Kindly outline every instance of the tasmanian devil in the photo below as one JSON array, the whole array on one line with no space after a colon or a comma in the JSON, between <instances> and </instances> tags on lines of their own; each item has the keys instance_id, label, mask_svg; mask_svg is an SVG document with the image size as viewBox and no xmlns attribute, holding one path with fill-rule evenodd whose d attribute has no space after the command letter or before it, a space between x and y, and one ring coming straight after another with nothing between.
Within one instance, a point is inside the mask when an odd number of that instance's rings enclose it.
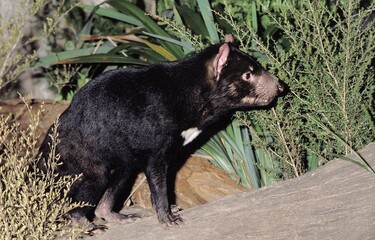
<instances>
[{"instance_id":1,"label":"tasmanian devil","mask_svg":"<svg viewBox=\"0 0 375 240\"><path fill-rule=\"evenodd\" d=\"M167 225L181 223L181 218L177 213L172 213L167 194L167 173L181 151L212 125L225 115L238 109L266 106L286 91L287 86L260 66L257 62L234 46L232 36L228 35L223 44L213 45L196 54L179 61L159 63L148 67L119 69L106 72L91 81L76 93L69 107L60 117L58 129L60 142L57 146L57 151L63 164L58 167L58 172L62 175L73 175L82 173L82 177L70 188L69 195L73 201L85 201L96 206L94 213L98 217L103 218L108 222L130 222L133 218L112 211L116 198L123 191L127 181L134 171L144 171L151 191L151 199L159 221ZM76 208L70 214L75 219L85 219L94 207ZM50 151L49 144L51 140L48 133L39 151L43 154L41 163L45 162Z\"/></svg>"}]
</instances>

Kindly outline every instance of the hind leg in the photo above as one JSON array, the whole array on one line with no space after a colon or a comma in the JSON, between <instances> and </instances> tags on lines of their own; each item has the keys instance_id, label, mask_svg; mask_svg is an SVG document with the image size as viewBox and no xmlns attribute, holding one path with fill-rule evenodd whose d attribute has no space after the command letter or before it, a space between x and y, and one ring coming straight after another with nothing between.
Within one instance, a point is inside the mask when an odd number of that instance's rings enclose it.
<instances>
[{"instance_id":1,"label":"hind leg","mask_svg":"<svg viewBox=\"0 0 375 240\"><path fill-rule=\"evenodd\" d=\"M91 205L96 205L100 200L107 187L109 178L108 170L106 166L102 165L102 166L97 165L89 171L85 169L79 171L83 173L82 177L75 182L70 189L68 195L72 200L74 202L83 202L87 203ZM87 207L76 208L70 211L69 214L73 221L81 225L87 222L91 222L93 218L94 207L86 206ZM67 169L60 169L65 173L72 172L71 169L65 168Z\"/></svg>"},{"instance_id":2,"label":"hind leg","mask_svg":"<svg viewBox=\"0 0 375 240\"><path fill-rule=\"evenodd\" d=\"M103 179L103 181L90 177L83 176L82 179L73 184L70 190L68 195L72 200L74 202L84 202L93 205L97 204L106 188L107 182ZM76 208L70 211L69 214L74 222L78 223L82 223L81 225L86 222L90 222L93 217L93 212L94 208L90 206L86 206L84 207Z\"/></svg>"},{"instance_id":3,"label":"hind leg","mask_svg":"<svg viewBox=\"0 0 375 240\"><path fill-rule=\"evenodd\" d=\"M107 222L116 223L120 223L124 224L133 222L139 219L139 217L135 215L125 215L118 213L114 212L113 209L117 197L124 189L127 181L129 177L129 171L117 169L112 173L110 181L108 187L99 202L95 210L95 214L97 217L105 219Z\"/></svg>"}]
</instances>

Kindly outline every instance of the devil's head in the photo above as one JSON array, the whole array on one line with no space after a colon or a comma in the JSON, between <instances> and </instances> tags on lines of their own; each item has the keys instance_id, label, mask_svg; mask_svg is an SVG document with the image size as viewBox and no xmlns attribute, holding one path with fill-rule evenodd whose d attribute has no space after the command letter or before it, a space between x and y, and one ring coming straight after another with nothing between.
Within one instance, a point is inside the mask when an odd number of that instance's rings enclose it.
<instances>
[{"instance_id":1,"label":"devil's head","mask_svg":"<svg viewBox=\"0 0 375 240\"><path fill-rule=\"evenodd\" d=\"M288 87L285 83L266 71L262 66L251 57L238 49L233 43L233 37L227 34L225 43L220 46L217 54L211 60L209 66L209 76L211 84L215 89L214 91L217 98L225 98L228 104L236 108L249 107L256 107L267 106L278 97L283 95L288 91Z\"/></svg>"}]
</instances>

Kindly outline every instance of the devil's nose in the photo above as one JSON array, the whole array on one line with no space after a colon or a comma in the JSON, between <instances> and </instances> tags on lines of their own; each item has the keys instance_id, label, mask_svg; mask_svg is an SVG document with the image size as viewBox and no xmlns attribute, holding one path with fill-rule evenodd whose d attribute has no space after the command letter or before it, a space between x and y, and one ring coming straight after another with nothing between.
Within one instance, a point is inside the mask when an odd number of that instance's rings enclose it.
<instances>
[{"instance_id":1,"label":"devil's nose","mask_svg":"<svg viewBox=\"0 0 375 240\"><path fill-rule=\"evenodd\" d=\"M280 80L279 79L277 86L277 90L278 94L286 94L288 92L289 88L286 83Z\"/></svg>"}]
</instances>

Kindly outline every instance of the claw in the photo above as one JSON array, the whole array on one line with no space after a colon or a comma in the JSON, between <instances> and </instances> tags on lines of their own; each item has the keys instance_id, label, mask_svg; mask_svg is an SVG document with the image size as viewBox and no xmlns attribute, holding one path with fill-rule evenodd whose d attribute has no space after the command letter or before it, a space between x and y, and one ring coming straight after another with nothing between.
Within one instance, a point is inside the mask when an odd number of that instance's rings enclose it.
<instances>
[{"instance_id":1,"label":"claw","mask_svg":"<svg viewBox=\"0 0 375 240\"><path fill-rule=\"evenodd\" d=\"M86 234L89 236L97 236L103 234L108 228L104 225L99 225L91 223L90 226L90 227Z\"/></svg>"},{"instance_id":2,"label":"claw","mask_svg":"<svg viewBox=\"0 0 375 240\"><path fill-rule=\"evenodd\" d=\"M184 222L182 218L179 214L175 214L171 213L172 214L167 215L166 219L161 221L163 228L167 230L167 229L178 226L179 227L184 224Z\"/></svg>"}]
</instances>

